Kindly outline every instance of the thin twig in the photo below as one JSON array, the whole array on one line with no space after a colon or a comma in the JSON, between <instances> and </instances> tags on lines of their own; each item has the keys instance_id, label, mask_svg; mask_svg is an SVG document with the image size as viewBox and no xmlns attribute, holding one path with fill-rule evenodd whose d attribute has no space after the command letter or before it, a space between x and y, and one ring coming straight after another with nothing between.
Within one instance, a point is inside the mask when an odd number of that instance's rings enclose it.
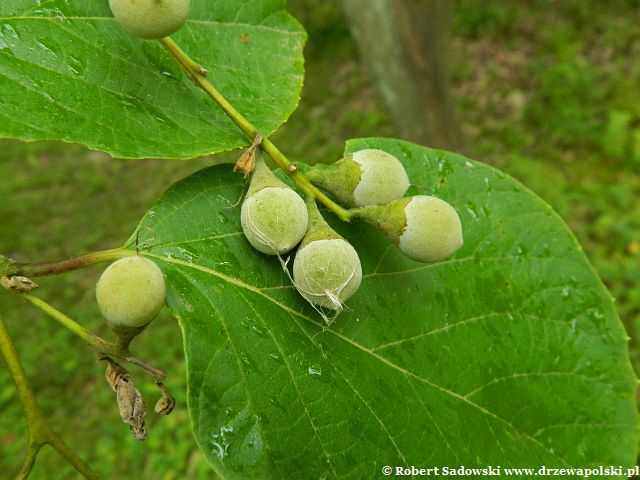
<instances>
[{"instance_id":1,"label":"thin twig","mask_svg":"<svg viewBox=\"0 0 640 480\"><path fill-rule=\"evenodd\" d=\"M131 355L128 348L124 347L117 343L110 342L95 334L86 329L72 319L43 300L31 294L24 294L21 296L28 300L38 308L90 345L97 352L99 360L108 357L115 357L126 361L146 372L157 382L166 380L166 373L152 367Z\"/></svg>"},{"instance_id":2,"label":"thin twig","mask_svg":"<svg viewBox=\"0 0 640 480\"><path fill-rule=\"evenodd\" d=\"M213 85L202 72L205 71L202 66L189 57L187 53L180 48L175 41L168 37L160 39L161 44L171 55L187 72L190 78L214 100L230 118L247 136L252 141L260 134L257 130ZM296 168L289 168L293 165L286 157L268 138L263 138L261 147L274 161L306 194L317 199L330 209L342 220L348 222L352 216L350 211L340 206L314 185L310 181L303 172Z\"/></svg>"},{"instance_id":3,"label":"thin twig","mask_svg":"<svg viewBox=\"0 0 640 480\"><path fill-rule=\"evenodd\" d=\"M136 255L135 252L121 248L112 249L94 252L87 254L60 261L34 264L16 264L15 271L10 275L21 275L27 277L34 277L54 275L64 273L99 263L110 262L126 256Z\"/></svg>"},{"instance_id":4,"label":"thin twig","mask_svg":"<svg viewBox=\"0 0 640 480\"><path fill-rule=\"evenodd\" d=\"M24 459L16 479L27 479L32 469L39 451L45 444L50 444L80 473L87 479L96 480L100 477L79 457L75 453L49 425L40 409L32 389L29 383L2 316L0 314L0 350L5 360L16 387L20 401L24 409L28 424L28 442Z\"/></svg>"},{"instance_id":5,"label":"thin twig","mask_svg":"<svg viewBox=\"0 0 640 480\"><path fill-rule=\"evenodd\" d=\"M107 341L89 331L63 313L53 307L43 300L31 294L23 294L22 296L33 304L49 316L57 321L94 348L99 351L112 354L112 350L115 348L115 344Z\"/></svg>"}]
</instances>

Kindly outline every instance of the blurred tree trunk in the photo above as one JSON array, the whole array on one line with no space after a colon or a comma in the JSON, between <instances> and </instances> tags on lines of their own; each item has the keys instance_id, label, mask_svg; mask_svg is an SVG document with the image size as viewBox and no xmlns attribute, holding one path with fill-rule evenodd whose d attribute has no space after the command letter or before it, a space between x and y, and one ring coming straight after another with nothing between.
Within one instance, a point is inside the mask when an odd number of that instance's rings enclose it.
<instances>
[{"instance_id":1,"label":"blurred tree trunk","mask_svg":"<svg viewBox=\"0 0 640 480\"><path fill-rule=\"evenodd\" d=\"M451 0L341 0L353 36L358 43L360 55L374 76L379 90L387 105L400 137L427 145L459 151L463 146L461 131L456 121L448 92L448 80L446 63Z\"/></svg>"}]
</instances>

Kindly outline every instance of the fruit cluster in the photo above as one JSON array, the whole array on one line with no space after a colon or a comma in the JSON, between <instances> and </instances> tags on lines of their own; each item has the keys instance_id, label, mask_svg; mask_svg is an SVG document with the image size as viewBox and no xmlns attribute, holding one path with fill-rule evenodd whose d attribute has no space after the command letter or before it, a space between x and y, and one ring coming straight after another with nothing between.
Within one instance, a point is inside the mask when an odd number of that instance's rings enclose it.
<instances>
[{"instance_id":1,"label":"fruit cluster","mask_svg":"<svg viewBox=\"0 0 640 480\"><path fill-rule=\"evenodd\" d=\"M313 198L308 198L306 204L298 194L274 175L259 156L241 212L241 221L244 234L251 245L261 252L270 255L280 255L290 251L300 243L293 264L293 283L302 296L315 306L340 311L346 300L356 292L362 279L362 271L358 255L354 248L324 221ZM435 197L420 195L403 198L409 187L409 179L401 162L394 156L381 150L365 149L348 155L331 165L315 165L306 173L310 181L327 192L343 205L351 207L353 215L379 228L410 258L424 262L436 262L447 258L460 248L463 242L461 222L454 208L445 201Z\"/></svg>"},{"instance_id":2,"label":"fruit cluster","mask_svg":"<svg viewBox=\"0 0 640 480\"><path fill-rule=\"evenodd\" d=\"M254 248L267 255L283 255L299 245L293 264L293 283L302 296L317 308L325 308L340 311L345 301L355 293L362 281L362 270L357 251L324 221L313 198L308 198L306 202L292 189L276 177L262 160L258 152L256 164L241 212L241 224L245 237ZM432 262L443 260L460 248L463 242L460 219L451 205L436 197L423 195L404 197L411 183L402 164L396 157L382 150L366 149L348 155L331 165L316 165L307 172L308 179L351 210L351 217L359 218L379 228L394 242L405 255L417 261ZM111 325L126 329L141 329L155 316L164 302L165 288L162 273L153 262L137 256L119 260L106 270L98 283L97 292L99 306ZM189 14L190 0L109 0L110 6L117 21L129 32L143 38L162 38L178 30L185 22Z\"/></svg>"},{"instance_id":3,"label":"fruit cluster","mask_svg":"<svg viewBox=\"0 0 640 480\"><path fill-rule=\"evenodd\" d=\"M362 279L362 269L358 255L353 246L328 225L318 210L315 199L308 197L306 202L270 170L258 153L255 167L241 210L241 224L245 237L254 248L267 255L282 255L298 247L293 263L292 276L295 287L303 297L317 308L340 311L345 301L357 291ZM457 213L447 202L432 196L403 197L409 186L409 179L400 161L389 153L379 150L367 149L353 153L330 165L317 165L308 170L308 178L343 204L352 208L353 215L379 228L410 258L424 262L439 262L454 253L463 243L461 224ZM119 336L127 340L139 333L157 314L164 303L165 285L163 274L155 263L140 256L129 256L116 261L105 270L97 284L96 293L100 310Z\"/></svg>"}]
</instances>

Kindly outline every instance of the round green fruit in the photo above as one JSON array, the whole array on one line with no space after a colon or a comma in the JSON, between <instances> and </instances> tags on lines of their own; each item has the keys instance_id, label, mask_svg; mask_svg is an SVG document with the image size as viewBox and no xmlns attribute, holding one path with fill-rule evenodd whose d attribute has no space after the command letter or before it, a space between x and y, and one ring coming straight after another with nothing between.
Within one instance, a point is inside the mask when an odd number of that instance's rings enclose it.
<instances>
[{"instance_id":1,"label":"round green fruit","mask_svg":"<svg viewBox=\"0 0 640 480\"><path fill-rule=\"evenodd\" d=\"M113 325L128 327L142 327L151 321L158 313L164 304L166 292L165 281L161 270L154 262L140 256L128 256L120 259L111 264L102 274L96 286L96 296L99 308L105 318Z\"/></svg>"},{"instance_id":2,"label":"round green fruit","mask_svg":"<svg viewBox=\"0 0 640 480\"><path fill-rule=\"evenodd\" d=\"M353 191L354 205L359 206L385 204L404 196L410 184L407 174L401 162L394 156L384 151L375 149L365 149L353 153L352 157L353 161L359 164L362 172L360 180Z\"/></svg>"},{"instance_id":3,"label":"round green fruit","mask_svg":"<svg viewBox=\"0 0 640 480\"><path fill-rule=\"evenodd\" d=\"M443 260L450 256L462 246L463 242L462 229L460 219L454 208L445 201L433 196L414 196L404 209L406 224L404 231L400 236L398 245L401 251L410 258L424 262L435 262Z\"/></svg>"},{"instance_id":4,"label":"round green fruit","mask_svg":"<svg viewBox=\"0 0 640 480\"><path fill-rule=\"evenodd\" d=\"M362 270L358 255L354 248L345 240L341 238L314 240L300 248L296 254L293 266L293 277L295 285L302 296L314 305L335 310L341 310L343 303L356 292L362 280Z\"/></svg>"},{"instance_id":5,"label":"round green fruit","mask_svg":"<svg viewBox=\"0 0 640 480\"><path fill-rule=\"evenodd\" d=\"M270 255L278 255L286 253L295 247L304 237L308 224L308 215L304 200L293 190L285 186L276 186L274 187L265 187L249 195L242 204L241 215L241 224L245 236L254 248L263 253Z\"/></svg>"},{"instance_id":6,"label":"round green fruit","mask_svg":"<svg viewBox=\"0 0 640 480\"><path fill-rule=\"evenodd\" d=\"M166 37L181 28L189 15L191 0L109 0L109 5L114 16L123 28L132 34L145 39L156 39Z\"/></svg>"},{"instance_id":7,"label":"round green fruit","mask_svg":"<svg viewBox=\"0 0 640 480\"><path fill-rule=\"evenodd\" d=\"M423 262L435 262L443 260L457 251L463 244L462 228L459 216L453 207L444 200L431 196L418 195L397 200L382 206L368 206L359 208L355 212L356 216L379 228L397 245L404 254L413 259Z\"/></svg>"},{"instance_id":8,"label":"round green fruit","mask_svg":"<svg viewBox=\"0 0 640 480\"><path fill-rule=\"evenodd\" d=\"M317 185L328 192L343 204L356 207L385 204L400 198L405 194L410 184L407 174L401 162L394 156L382 150L374 149L364 149L348 155L336 162L328 165L315 165L308 173L310 180Z\"/></svg>"}]
</instances>

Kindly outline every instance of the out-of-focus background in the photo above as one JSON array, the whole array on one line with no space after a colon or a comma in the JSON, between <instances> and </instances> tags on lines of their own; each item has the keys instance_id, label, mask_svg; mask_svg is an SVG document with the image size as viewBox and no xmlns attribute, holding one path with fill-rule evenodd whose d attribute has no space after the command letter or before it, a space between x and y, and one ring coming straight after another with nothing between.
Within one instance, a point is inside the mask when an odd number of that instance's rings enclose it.
<instances>
[{"instance_id":1,"label":"out-of-focus background","mask_svg":"<svg viewBox=\"0 0 640 480\"><path fill-rule=\"evenodd\" d=\"M380 78L371 73L382 69L375 48L361 50L350 34L346 11L359 40L366 41L357 0L344 0L344 11L337 0L289 0L290 9L309 31L306 84L300 106L274 140L293 159L313 162L339 159L346 139L364 136L424 137L423 144L460 149L472 158L492 164L517 178L553 206L568 223L615 299L620 316L631 338L630 351L634 367L640 367L640 55L640 0L472 0L407 2L417 8L430 7L427 33L406 36L420 16L398 16L399 31L391 46L426 40L424 54L432 63L425 65L410 55L405 57L408 77L414 76L410 88L432 89L425 99L424 131L417 126L420 112L412 111L381 86L405 81L391 75ZM185 398L184 361L177 323L165 311L133 346L137 355L166 370L179 405L171 416L161 418L151 413L148 420L149 440L137 444L118 417L114 396L103 379L103 369L86 345L15 295L0 292L0 306L42 407L54 427L104 478L195 479L214 477L191 437ZM181 162L151 160L121 161L71 144L0 141L0 253L25 261L54 260L122 244L151 203L174 182L217 160L209 158ZM94 284L103 267L96 267L55 278L42 278L37 293L96 333L109 336L94 302ZM27 428L7 370L0 369L0 477L11 478L20 464ZM31 478L52 480L77 477L57 454L45 447ZM148 399L156 397L154 386L141 375L136 382Z\"/></svg>"}]
</instances>

